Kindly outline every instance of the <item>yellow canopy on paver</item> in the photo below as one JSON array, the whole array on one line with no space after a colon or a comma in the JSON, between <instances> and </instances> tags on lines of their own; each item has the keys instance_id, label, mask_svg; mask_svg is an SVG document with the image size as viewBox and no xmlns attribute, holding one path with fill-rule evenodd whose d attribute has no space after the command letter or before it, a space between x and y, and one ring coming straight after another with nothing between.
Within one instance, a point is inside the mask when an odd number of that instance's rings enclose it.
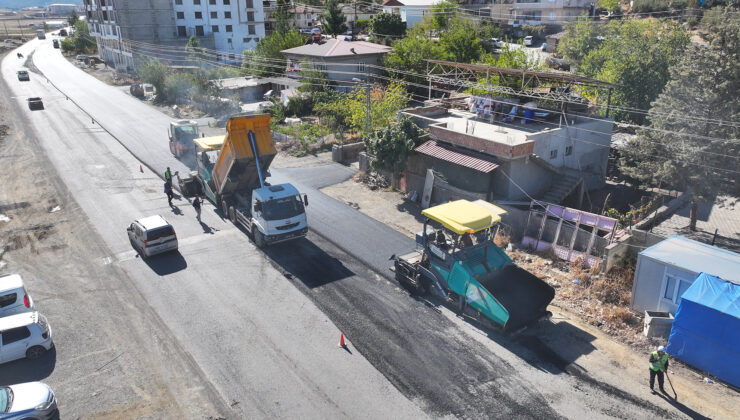
<instances>
[{"instance_id":1,"label":"yellow canopy on paver","mask_svg":"<svg viewBox=\"0 0 740 420\"><path fill-rule=\"evenodd\" d=\"M466 200L458 200L429 208L422 211L423 215L438 222L451 231L458 234L462 234L468 232L475 232L489 228L494 224L501 221L501 216L507 213L506 211L497 206L482 200L477 200L473 202Z\"/></svg>"},{"instance_id":2,"label":"yellow canopy on paver","mask_svg":"<svg viewBox=\"0 0 740 420\"><path fill-rule=\"evenodd\" d=\"M215 136L201 138L197 138L193 140L196 145L202 150L207 151L220 149L223 145L225 139L225 135L221 135Z\"/></svg>"}]
</instances>

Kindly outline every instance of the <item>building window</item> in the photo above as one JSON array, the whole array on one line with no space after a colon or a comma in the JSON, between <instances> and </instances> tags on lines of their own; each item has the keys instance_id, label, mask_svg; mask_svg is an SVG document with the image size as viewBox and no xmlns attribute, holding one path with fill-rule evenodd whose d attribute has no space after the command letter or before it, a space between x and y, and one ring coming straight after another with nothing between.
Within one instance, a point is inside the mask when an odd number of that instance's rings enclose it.
<instances>
[{"instance_id":1,"label":"building window","mask_svg":"<svg viewBox=\"0 0 740 420\"><path fill-rule=\"evenodd\" d=\"M212 32L219 32L219 26L217 25L212 25Z\"/></svg>"},{"instance_id":2,"label":"building window","mask_svg":"<svg viewBox=\"0 0 740 420\"><path fill-rule=\"evenodd\" d=\"M565 156L567 156L571 155L573 150L573 146L566 146L565 152Z\"/></svg>"},{"instance_id":3,"label":"building window","mask_svg":"<svg viewBox=\"0 0 740 420\"><path fill-rule=\"evenodd\" d=\"M256 34L255 29L255 25L248 25L248 32L250 35L254 35Z\"/></svg>"},{"instance_id":4,"label":"building window","mask_svg":"<svg viewBox=\"0 0 740 420\"><path fill-rule=\"evenodd\" d=\"M259 37L255 37L254 40L255 42L259 42L260 40L260 38Z\"/></svg>"},{"instance_id":5,"label":"building window","mask_svg":"<svg viewBox=\"0 0 740 420\"><path fill-rule=\"evenodd\" d=\"M235 54L229 54L229 59L233 61L236 59Z\"/></svg>"},{"instance_id":6,"label":"building window","mask_svg":"<svg viewBox=\"0 0 740 420\"><path fill-rule=\"evenodd\" d=\"M204 36L204 27L201 25L196 25L195 28L196 36Z\"/></svg>"},{"instance_id":7,"label":"building window","mask_svg":"<svg viewBox=\"0 0 740 420\"><path fill-rule=\"evenodd\" d=\"M182 0L175 0L175 5L180 5L184 4L182 2Z\"/></svg>"},{"instance_id":8,"label":"building window","mask_svg":"<svg viewBox=\"0 0 740 420\"><path fill-rule=\"evenodd\" d=\"M663 298L670 301L675 304L679 304L681 297L685 292L691 285L691 282L679 278L671 275L666 275L665 288L663 294Z\"/></svg>"},{"instance_id":9,"label":"building window","mask_svg":"<svg viewBox=\"0 0 740 420\"><path fill-rule=\"evenodd\" d=\"M213 19L217 19L218 17L218 12L214 11L210 12L210 17Z\"/></svg>"},{"instance_id":10,"label":"building window","mask_svg":"<svg viewBox=\"0 0 740 420\"><path fill-rule=\"evenodd\" d=\"M195 19L202 19L202 12L194 12Z\"/></svg>"},{"instance_id":11,"label":"building window","mask_svg":"<svg viewBox=\"0 0 740 420\"><path fill-rule=\"evenodd\" d=\"M196 5L200 5L201 3L201 1L199 0L193 0L193 4Z\"/></svg>"},{"instance_id":12,"label":"building window","mask_svg":"<svg viewBox=\"0 0 740 420\"><path fill-rule=\"evenodd\" d=\"M673 301L675 288L676 279L675 278L671 276L667 276L666 279L666 286L665 288L663 297L668 300Z\"/></svg>"},{"instance_id":13,"label":"building window","mask_svg":"<svg viewBox=\"0 0 740 420\"><path fill-rule=\"evenodd\" d=\"M246 7L247 9L251 9L254 8L253 0L246 0Z\"/></svg>"},{"instance_id":14,"label":"building window","mask_svg":"<svg viewBox=\"0 0 740 420\"><path fill-rule=\"evenodd\" d=\"M224 11L224 18L229 19L231 18L231 13L230 11L226 11L225 13Z\"/></svg>"},{"instance_id":15,"label":"building window","mask_svg":"<svg viewBox=\"0 0 740 420\"><path fill-rule=\"evenodd\" d=\"M242 42L245 43L249 43L251 40L251 38L246 37L244 38L243 38Z\"/></svg>"},{"instance_id":16,"label":"building window","mask_svg":"<svg viewBox=\"0 0 740 420\"><path fill-rule=\"evenodd\" d=\"M225 32L229 33L232 32L232 25L225 25Z\"/></svg>"},{"instance_id":17,"label":"building window","mask_svg":"<svg viewBox=\"0 0 740 420\"><path fill-rule=\"evenodd\" d=\"M177 26L177 30L179 38L180 37L185 37L186 35L186 27L184 26Z\"/></svg>"},{"instance_id":18,"label":"building window","mask_svg":"<svg viewBox=\"0 0 740 420\"><path fill-rule=\"evenodd\" d=\"M226 5L230 5L230 0L223 0L223 4Z\"/></svg>"},{"instance_id":19,"label":"building window","mask_svg":"<svg viewBox=\"0 0 740 420\"><path fill-rule=\"evenodd\" d=\"M551 21L555 21L556 19L556 14L555 12L551 12L549 15L549 20Z\"/></svg>"},{"instance_id":20,"label":"building window","mask_svg":"<svg viewBox=\"0 0 740 420\"><path fill-rule=\"evenodd\" d=\"M209 0L209 4L212 5L216 5L216 0Z\"/></svg>"},{"instance_id":21,"label":"building window","mask_svg":"<svg viewBox=\"0 0 740 420\"><path fill-rule=\"evenodd\" d=\"M228 38L227 41L228 44L232 44L233 43L232 38Z\"/></svg>"},{"instance_id":22,"label":"building window","mask_svg":"<svg viewBox=\"0 0 740 420\"><path fill-rule=\"evenodd\" d=\"M176 15L177 19L183 19L185 18L184 13L185 12L177 12Z\"/></svg>"},{"instance_id":23,"label":"building window","mask_svg":"<svg viewBox=\"0 0 740 420\"><path fill-rule=\"evenodd\" d=\"M252 22L254 21L254 12L247 12L247 21Z\"/></svg>"},{"instance_id":24,"label":"building window","mask_svg":"<svg viewBox=\"0 0 740 420\"><path fill-rule=\"evenodd\" d=\"M557 158L558 153L557 149L552 149L550 152L550 159L554 159Z\"/></svg>"},{"instance_id":25,"label":"building window","mask_svg":"<svg viewBox=\"0 0 740 420\"><path fill-rule=\"evenodd\" d=\"M365 72L366 70L366 66L364 62L359 62L361 63L357 63L357 72Z\"/></svg>"}]
</instances>

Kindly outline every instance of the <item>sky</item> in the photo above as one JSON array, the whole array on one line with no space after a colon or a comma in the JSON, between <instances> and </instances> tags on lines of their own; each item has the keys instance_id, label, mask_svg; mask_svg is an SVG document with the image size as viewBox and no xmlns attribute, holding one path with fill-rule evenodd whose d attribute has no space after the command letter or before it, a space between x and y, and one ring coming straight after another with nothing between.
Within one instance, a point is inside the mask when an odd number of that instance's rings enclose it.
<instances>
[{"instance_id":1,"label":"sky","mask_svg":"<svg viewBox=\"0 0 740 420\"><path fill-rule=\"evenodd\" d=\"M83 0L51 0L53 1L45 0L0 0L0 9L3 8L20 9L25 7L38 6L43 6L49 4L55 3L76 4L81 4Z\"/></svg>"}]
</instances>

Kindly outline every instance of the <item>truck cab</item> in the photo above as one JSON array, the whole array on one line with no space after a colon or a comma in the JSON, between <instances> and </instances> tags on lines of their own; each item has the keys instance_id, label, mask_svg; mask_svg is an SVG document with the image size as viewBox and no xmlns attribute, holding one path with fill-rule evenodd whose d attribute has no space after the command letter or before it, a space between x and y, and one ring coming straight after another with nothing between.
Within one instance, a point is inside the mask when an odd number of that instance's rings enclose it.
<instances>
[{"instance_id":1,"label":"truck cab","mask_svg":"<svg viewBox=\"0 0 740 420\"><path fill-rule=\"evenodd\" d=\"M171 121L168 132L169 143L169 147L172 154L179 159L194 159L195 149L193 141L201 136L200 135L196 121L188 120L178 120L174 121Z\"/></svg>"},{"instance_id":2,"label":"truck cab","mask_svg":"<svg viewBox=\"0 0 740 420\"><path fill-rule=\"evenodd\" d=\"M305 211L308 201L306 195L302 196L292 184L281 184L277 185L271 185L256 189L252 193L251 208L253 223L259 228L255 230L263 238L254 238L257 243L271 244L305 236L307 232L307 220Z\"/></svg>"}]
</instances>

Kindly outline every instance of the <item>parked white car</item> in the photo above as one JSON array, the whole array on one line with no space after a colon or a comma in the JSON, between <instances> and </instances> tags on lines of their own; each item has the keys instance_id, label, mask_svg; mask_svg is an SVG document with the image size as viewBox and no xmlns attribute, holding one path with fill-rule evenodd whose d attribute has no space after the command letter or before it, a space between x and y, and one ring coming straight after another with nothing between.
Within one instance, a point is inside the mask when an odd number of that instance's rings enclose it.
<instances>
[{"instance_id":1,"label":"parked white car","mask_svg":"<svg viewBox=\"0 0 740 420\"><path fill-rule=\"evenodd\" d=\"M32 299L26 290L21 276L17 274L0 275L0 317L4 317L34 310L34 304Z\"/></svg>"},{"instance_id":2,"label":"parked white car","mask_svg":"<svg viewBox=\"0 0 740 420\"><path fill-rule=\"evenodd\" d=\"M37 312L28 312L24 313L0 318L0 363L5 363L23 358L36 359L40 357L53 347L52 335L52 331L45 317Z\"/></svg>"},{"instance_id":3,"label":"parked white car","mask_svg":"<svg viewBox=\"0 0 740 420\"><path fill-rule=\"evenodd\" d=\"M0 418L7 420L24 419L22 420L32 419L36 420L59 419L59 415L56 398L54 392L46 384L39 382L29 382L20 384L5 386L0 386Z\"/></svg>"},{"instance_id":4,"label":"parked white car","mask_svg":"<svg viewBox=\"0 0 740 420\"><path fill-rule=\"evenodd\" d=\"M139 253L143 258L166 252L178 250L178 240L174 229L161 215L157 215L135 220L127 229L128 236L132 245Z\"/></svg>"}]
</instances>

